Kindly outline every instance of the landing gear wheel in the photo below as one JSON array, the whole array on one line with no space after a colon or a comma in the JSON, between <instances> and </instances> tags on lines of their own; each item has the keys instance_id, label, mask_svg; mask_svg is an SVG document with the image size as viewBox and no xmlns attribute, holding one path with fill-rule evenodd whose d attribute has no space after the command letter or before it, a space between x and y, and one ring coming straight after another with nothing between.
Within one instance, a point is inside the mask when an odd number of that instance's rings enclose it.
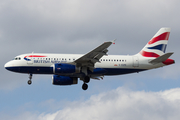
<instances>
[{"instance_id":1,"label":"landing gear wheel","mask_svg":"<svg viewBox=\"0 0 180 120\"><path fill-rule=\"evenodd\" d=\"M27 83L30 85L32 84L31 78L32 80L32 74L30 72L29 77L30 81L29 79Z\"/></svg>"},{"instance_id":2,"label":"landing gear wheel","mask_svg":"<svg viewBox=\"0 0 180 120\"><path fill-rule=\"evenodd\" d=\"M90 79L90 77L86 76L84 78L84 82L87 83L89 83Z\"/></svg>"},{"instance_id":3,"label":"landing gear wheel","mask_svg":"<svg viewBox=\"0 0 180 120\"><path fill-rule=\"evenodd\" d=\"M30 85L32 84L32 81L30 80L29 79L27 83Z\"/></svg>"},{"instance_id":4,"label":"landing gear wheel","mask_svg":"<svg viewBox=\"0 0 180 120\"><path fill-rule=\"evenodd\" d=\"M84 90L87 90L88 88L88 86L85 82L82 86L83 91Z\"/></svg>"}]
</instances>

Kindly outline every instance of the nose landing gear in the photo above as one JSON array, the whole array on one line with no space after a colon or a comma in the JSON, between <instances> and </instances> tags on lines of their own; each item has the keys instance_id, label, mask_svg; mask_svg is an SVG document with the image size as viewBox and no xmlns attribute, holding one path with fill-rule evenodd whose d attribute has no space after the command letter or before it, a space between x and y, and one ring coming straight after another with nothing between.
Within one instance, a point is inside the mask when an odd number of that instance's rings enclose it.
<instances>
[{"instance_id":1,"label":"nose landing gear","mask_svg":"<svg viewBox=\"0 0 180 120\"><path fill-rule=\"evenodd\" d=\"M29 77L30 81L29 79L27 83L30 85L32 84L31 78L32 80L32 74L29 74Z\"/></svg>"}]
</instances>

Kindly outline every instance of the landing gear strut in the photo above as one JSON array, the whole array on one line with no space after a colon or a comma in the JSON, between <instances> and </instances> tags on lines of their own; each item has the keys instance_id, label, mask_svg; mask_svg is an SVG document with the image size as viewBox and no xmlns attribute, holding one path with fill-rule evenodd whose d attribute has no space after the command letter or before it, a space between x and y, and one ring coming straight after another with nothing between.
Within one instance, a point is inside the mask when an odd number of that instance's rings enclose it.
<instances>
[{"instance_id":1,"label":"landing gear strut","mask_svg":"<svg viewBox=\"0 0 180 120\"><path fill-rule=\"evenodd\" d=\"M32 74L29 74L29 77L30 81L29 79L27 83L30 85L32 84L31 78L32 80Z\"/></svg>"}]
</instances>

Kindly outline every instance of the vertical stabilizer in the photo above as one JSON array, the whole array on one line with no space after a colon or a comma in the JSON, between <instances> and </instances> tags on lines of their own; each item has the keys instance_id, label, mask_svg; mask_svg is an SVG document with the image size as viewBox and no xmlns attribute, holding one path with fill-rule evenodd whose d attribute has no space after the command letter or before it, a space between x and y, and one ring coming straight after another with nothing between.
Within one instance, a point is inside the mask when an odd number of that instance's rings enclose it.
<instances>
[{"instance_id":1,"label":"vertical stabilizer","mask_svg":"<svg viewBox=\"0 0 180 120\"><path fill-rule=\"evenodd\" d=\"M170 28L161 28L152 38L139 53L141 55L144 57L156 57L156 58L164 54L166 50L167 45L170 33L171 28L170 30Z\"/></svg>"}]
</instances>

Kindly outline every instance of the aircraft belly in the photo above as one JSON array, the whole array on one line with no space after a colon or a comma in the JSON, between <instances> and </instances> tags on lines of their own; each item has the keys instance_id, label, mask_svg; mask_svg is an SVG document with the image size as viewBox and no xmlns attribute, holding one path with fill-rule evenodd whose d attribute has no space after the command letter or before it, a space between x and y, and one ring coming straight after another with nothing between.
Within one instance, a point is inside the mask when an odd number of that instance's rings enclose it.
<instances>
[{"instance_id":1,"label":"aircraft belly","mask_svg":"<svg viewBox=\"0 0 180 120\"><path fill-rule=\"evenodd\" d=\"M39 74L53 74L53 67L48 67L34 66L17 66L13 67L9 67L5 69L7 69L14 72L22 73L26 73Z\"/></svg>"}]
</instances>

